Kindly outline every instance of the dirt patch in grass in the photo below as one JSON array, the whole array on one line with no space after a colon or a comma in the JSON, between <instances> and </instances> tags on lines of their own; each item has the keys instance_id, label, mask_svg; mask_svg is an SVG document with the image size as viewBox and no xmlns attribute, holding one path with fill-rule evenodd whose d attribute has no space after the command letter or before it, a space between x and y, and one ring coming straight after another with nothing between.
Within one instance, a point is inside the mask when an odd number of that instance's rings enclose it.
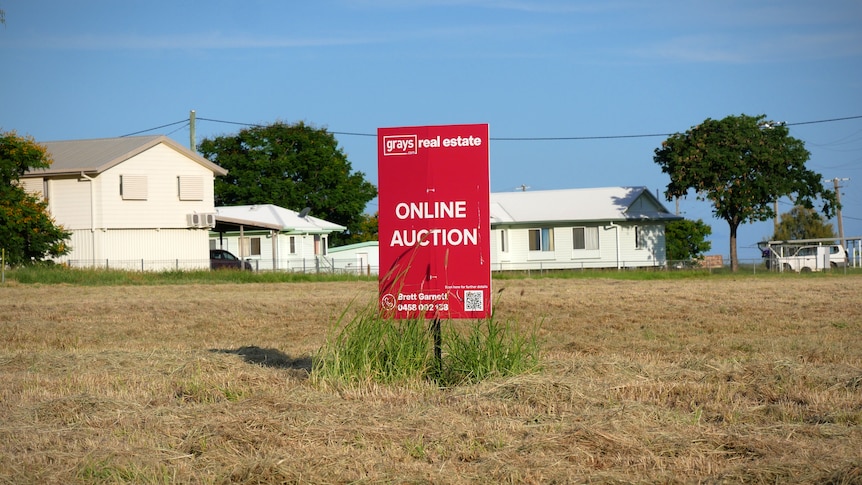
<instances>
[{"instance_id":1,"label":"dirt patch in grass","mask_svg":"<svg viewBox=\"0 0 862 485\"><path fill-rule=\"evenodd\" d=\"M342 311L359 311L376 297L375 283L355 282L83 287L10 284L0 290L0 481L15 483L264 483L309 482L545 483L560 482L627 483L862 483L862 277L705 278L680 281L625 281L609 279L532 279L495 281L497 317L536 330L542 342L543 369L536 373L443 390L430 386L315 387L307 378L312 358Z\"/></svg>"}]
</instances>

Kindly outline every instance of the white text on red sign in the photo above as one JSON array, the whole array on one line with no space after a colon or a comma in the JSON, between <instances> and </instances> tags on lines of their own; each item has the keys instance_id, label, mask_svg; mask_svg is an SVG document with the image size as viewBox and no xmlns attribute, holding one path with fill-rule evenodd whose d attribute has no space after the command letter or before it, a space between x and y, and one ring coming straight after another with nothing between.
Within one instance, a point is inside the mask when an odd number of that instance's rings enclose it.
<instances>
[{"instance_id":1,"label":"white text on red sign","mask_svg":"<svg viewBox=\"0 0 862 485\"><path fill-rule=\"evenodd\" d=\"M390 135L384 137L384 156L399 155L413 155L417 153L419 148L427 149L438 148L447 148L480 147L483 143L483 138L470 135L468 136L443 137L439 136L428 138L419 139L417 135Z\"/></svg>"}]
</instances>

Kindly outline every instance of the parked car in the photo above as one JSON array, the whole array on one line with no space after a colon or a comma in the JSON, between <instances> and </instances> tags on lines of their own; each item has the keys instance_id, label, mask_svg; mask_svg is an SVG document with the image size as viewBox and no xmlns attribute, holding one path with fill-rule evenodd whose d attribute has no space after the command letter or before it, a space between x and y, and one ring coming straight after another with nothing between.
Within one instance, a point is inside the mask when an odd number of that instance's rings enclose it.
<instances>
[{"instance_id":1,"label":"parked car","mask_svg":"<svg viewBox=\"0 0 862 485\"><path fill-rule=\"evenodd\" d=\"M833 269L846 267L849 260L847 250L841 245L834 244L832 245L812 245L800 247L788 256L777 256L773 259L785 270L790 270L798 272L803 271L820 271L828 267ZM828 256L821 256L826 252Z\"/></svg>"},{"instance_id":2,"label":"parked car","mask_svg":"<svg viewBox=\"0 0 862 485\"><path fill-rule=\"evenodd\" d=\"M211 269L239 269L252 270L252 264L248 261L243 261L229 251L221 249L212 249L210 252L210 265Z\"/></svg>"}]
</instances>

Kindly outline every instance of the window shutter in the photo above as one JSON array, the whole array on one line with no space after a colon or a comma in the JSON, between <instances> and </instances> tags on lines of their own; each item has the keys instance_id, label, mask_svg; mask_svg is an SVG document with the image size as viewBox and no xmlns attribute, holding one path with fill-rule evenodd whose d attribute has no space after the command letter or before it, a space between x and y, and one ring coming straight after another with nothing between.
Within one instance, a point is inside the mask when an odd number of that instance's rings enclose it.
<instances>
[{"instance_id":1,"label":"window shutter","mask_svg":"<svg viewBox=\"0 0 862 485\"><path fill-rule=\"evenodd\" d=\"M197 176L180 175L178 178L178 195L180 200L199 201L203 200L204 191L203 188L203 177Z\"/></svg>"},{"instance_id":2,"label":"window shutter","mask_svg":"<svg viewBox=\"0 0 862 485\"><path fill-rule=\"evenodd\" d=\"M146 175L120 175L120 194L123 200L147 200L148 196L148 181Z\"/></svg>"}]
</instances>

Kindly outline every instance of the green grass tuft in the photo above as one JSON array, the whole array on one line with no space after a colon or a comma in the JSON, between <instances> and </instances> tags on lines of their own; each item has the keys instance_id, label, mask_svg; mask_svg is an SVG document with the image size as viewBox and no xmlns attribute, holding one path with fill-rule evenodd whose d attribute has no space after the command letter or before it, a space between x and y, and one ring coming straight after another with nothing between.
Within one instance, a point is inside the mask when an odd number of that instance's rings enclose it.
<instances>
[{"instance_id":1,"label":"green grass tuft","mask_svg":"<svg viewBox=\"0 0 862 485\"><path fill-rule=\"evenodd\" d=\"M435 334L431 321L420 317L400 320L382 318L374 305L369 305L346 323L343 322L345 313L338 319L336 327L314 359L312 373L312 381L357 384L374 382L383 384L433 381L443 387L476 382L492 377L515 375L537 368L539 363L539 346L534 333L528 336L520 335L514 325L498 323L493 317L477 321L469 327L467 335L462 336L449 320L441 331L441 362L435 356Z\"/></svg>"},{"instance_id":2,"label":"green grass tuft","mask_svg":"<svg viewBox=\"0 0 862 485\"><path fill-rule=\"evenodd\" d=\"M476 321L471 325L467 334L462 336L450 326L445 341L449 352L444 362L444 375L442 380L447 384L475 383L493 377L502 377L516 375L534 370L539 367L539 346L535 332L525 335L521 334L511 322L498 322L493 315L487 319Z\"/></svg>"}]
</instances>

